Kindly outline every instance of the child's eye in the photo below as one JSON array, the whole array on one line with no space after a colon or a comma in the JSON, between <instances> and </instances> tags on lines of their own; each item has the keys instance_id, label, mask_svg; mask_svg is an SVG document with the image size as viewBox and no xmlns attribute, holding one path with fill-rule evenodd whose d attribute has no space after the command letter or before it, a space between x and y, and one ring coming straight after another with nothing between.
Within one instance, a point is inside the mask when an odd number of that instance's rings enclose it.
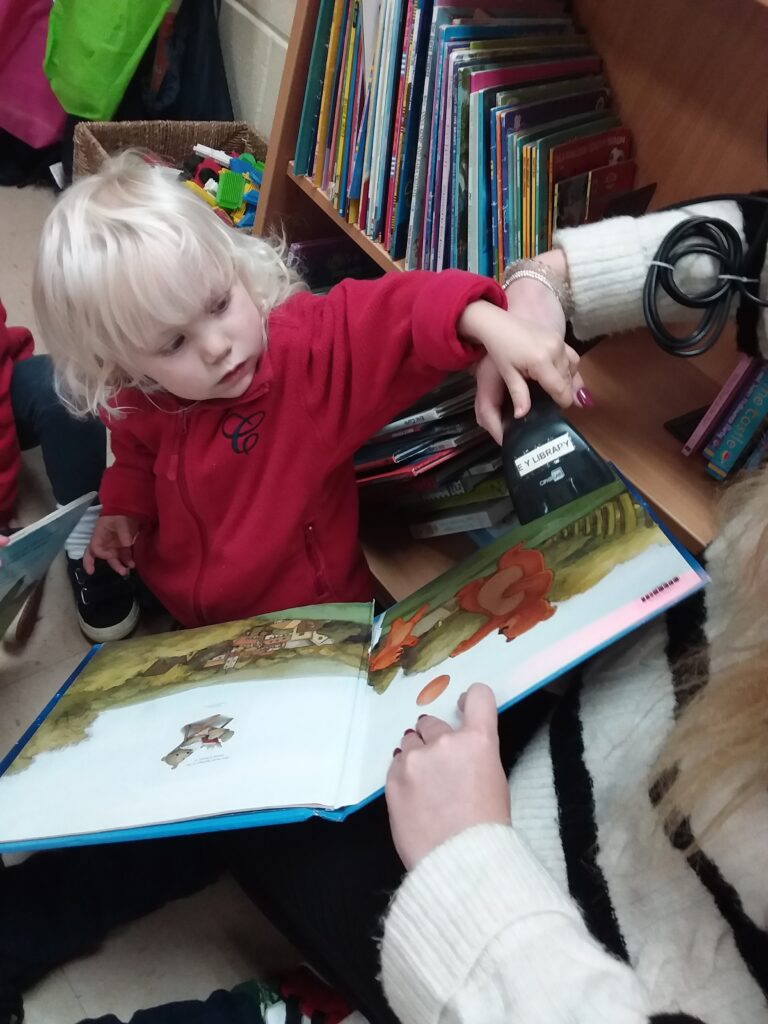
<instances>
[{"instance_id":1,"label":"child's eye","mask_svg":"<svg viewBox=\"0 0 768 1024\"><path fill-rule=\"evenodd\" d=\"M186 339L184 335L177 335L162 351L161 355L171 355L179 351L184 344Z\"/></svg>"},{"instance_id":2,"label":"child's eye","mask_svg":"<svg viewBox=\"0 0 768 1024\"><path fill-rule=\"evenodd\" d=\"M228 292L215 301L211 308L211 312L213 315L224 313L229 306L231 299L231 293Z\"/></svg>"}]
</instances>

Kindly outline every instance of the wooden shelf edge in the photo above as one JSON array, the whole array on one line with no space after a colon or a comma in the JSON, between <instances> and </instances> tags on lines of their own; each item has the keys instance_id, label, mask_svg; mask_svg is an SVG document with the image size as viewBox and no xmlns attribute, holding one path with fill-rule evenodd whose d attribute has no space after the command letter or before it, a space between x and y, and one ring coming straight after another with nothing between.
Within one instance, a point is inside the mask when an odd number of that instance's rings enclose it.
<instances>
[{"instance_id":1,"label":"wooden shelf edge","mask_svg":"<svg viewBox=\"0 0 768 1024\"><path fill-rule=\"evenodd\" d=\"M293 170L293 162L289 161L286 173L288 178L299 188L342 230L355 241L358 246L380 266L386 271L404 271L404 260L394 261L383 246L369 238L361 229L342 218L331 202L325 195L309 178L295 174Z\"/></svg>"}]
</instances>

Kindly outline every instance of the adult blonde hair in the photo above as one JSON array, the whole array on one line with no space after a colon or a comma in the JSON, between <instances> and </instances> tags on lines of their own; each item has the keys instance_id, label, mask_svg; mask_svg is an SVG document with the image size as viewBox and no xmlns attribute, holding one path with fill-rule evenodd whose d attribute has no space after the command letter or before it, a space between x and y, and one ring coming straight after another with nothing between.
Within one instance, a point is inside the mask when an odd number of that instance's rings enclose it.
<instances>
[{"instance_id":1,"label":"adult blonde hair","mask_svg":"<svg viewBox=\"0 0 768 1024\"><path fill-rule=\"evenodd\" d=\"M34 277L33 296L36 315L56 368L57 388L63 400L76 413L95 413L111 404L122 387L156 388L132 369L132 356L163 332L184 327L239 278L263 316L302 286L281 240L267 241L226 225L203 200L178 181L176 171L148 164L137 151L129 151L107 160L97 174L83 178L65 191L43 227Z\"/></svg>"},{"instance_id":2,"label":"adult blonde hair","mask_svg":"<svg viewBox=\"0 0 768 1024\"><path fill-rule=\"evenodd\" d=\"M695 653L683 667L689 698L661 753L653 776L665 780L659 810L667 827L673 830L694 815L697 826L693 844L722 825L735 811L768 786L768 631L765 614L768 607L768 466L759 471L746 475L726 492L721 504L721 534L712 547L720 569L707 595L713 608L709 620L709 654Z\"/></svg>"}]
</instances>

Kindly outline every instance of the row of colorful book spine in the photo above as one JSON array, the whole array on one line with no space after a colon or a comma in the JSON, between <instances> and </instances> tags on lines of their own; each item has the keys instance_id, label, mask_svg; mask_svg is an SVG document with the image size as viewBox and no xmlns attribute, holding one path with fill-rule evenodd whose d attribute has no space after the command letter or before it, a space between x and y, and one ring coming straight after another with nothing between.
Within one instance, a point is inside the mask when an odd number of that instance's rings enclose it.
<instances>
[{"instance_id":1,"label":"row of colorful book spine","mask_svg":"<svg viewBox=\"0 0 768 1024\"><path fill-rule=\"evenodd\" d=\"M498 277L509 259L533 255L549 246L556 227L594 220L621 209L621 198L636 195L631 133L620 124L599 58L560 0L491 0L479 5L442 0L320 0L294 160L294 173L308 176L346 220L383 245L394 260L404 260L406 269L456 267Z\"/></svg>"}]
</instances>

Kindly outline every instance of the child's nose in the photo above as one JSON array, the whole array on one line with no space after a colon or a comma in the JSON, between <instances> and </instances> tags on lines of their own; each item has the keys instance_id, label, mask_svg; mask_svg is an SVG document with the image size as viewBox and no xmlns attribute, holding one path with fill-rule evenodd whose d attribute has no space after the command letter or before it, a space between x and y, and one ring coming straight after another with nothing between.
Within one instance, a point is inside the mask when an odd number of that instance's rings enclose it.
<instances>
[{"instance_id":1,"label":"child's nose","mask_svg":"<svg viewBox=\"0 0 768 1024\"><path fill-rule=\"evenodd\" d=\"M213 334L206 337L203 346L203 350L204 358L209 362L214 364L219 362L226 358L230 352L231 346L229 339L223 334Z\"/></svg>"}]
</instances>

